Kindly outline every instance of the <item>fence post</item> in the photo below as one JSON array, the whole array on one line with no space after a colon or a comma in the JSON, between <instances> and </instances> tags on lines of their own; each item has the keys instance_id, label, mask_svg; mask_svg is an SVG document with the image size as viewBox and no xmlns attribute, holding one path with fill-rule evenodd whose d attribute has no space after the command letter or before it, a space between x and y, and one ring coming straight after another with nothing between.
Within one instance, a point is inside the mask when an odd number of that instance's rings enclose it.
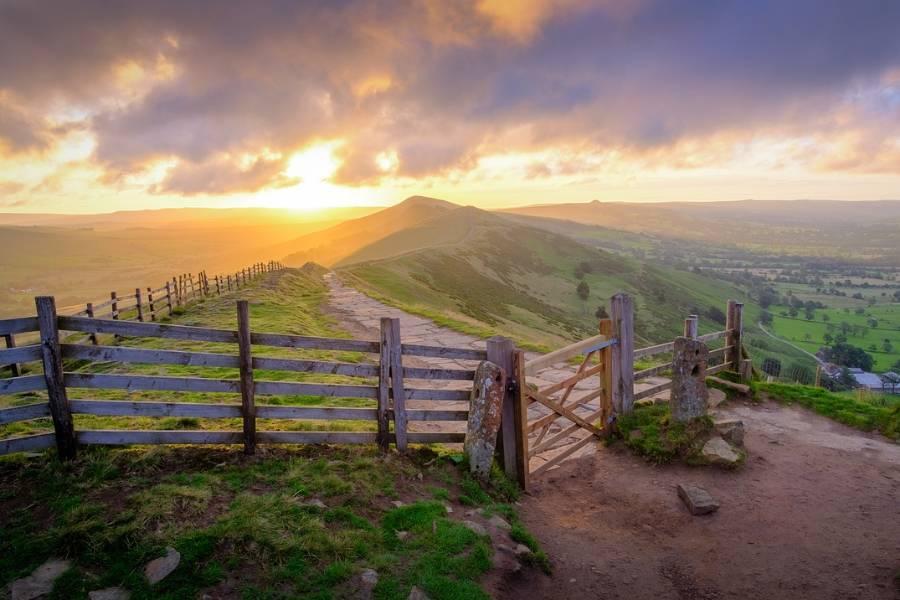
<instances>
[{"instance_id":1,"label":"fence post","mask_svg":"<svg viewBox=\"0 0 900 600\"><path fill-rule=\"evenodd\" d=\"M377 438L380 449L386 453L389 449L390 428L389 423L390 395L390 363L391 333L390 318L382 317L380 321L380 343L379 366L379 376L377 398L377 419L378 433Z\"/></svg>"},{"instance_id":2,"label":"fence post","mask_svg":"<svg viewBox=\"0 0 900 600\"><path fill-rule=\"evenodd\" d=\"M119 319L118 307L118 303L117 292L113 291L110 292L111 306L111 317L114 321Z\"/></svg>"},{"instance_id":3,"label":"fence post","mask_svg":"<svg viewBox=\"0 0 900 600\"><path fill-rule=\"evenodd\" d=\"M525 380L525 351L514 349L511 387L514 398L513 402L516 428L516 450L517 480L521 489L527 491L529 487L529 476L530 472L528 445L528 397L524 392Z\"/></svg>"},{"instance_id":4,"label":"fence post","mask_svg":"<svg viewBox=\"0 0 900 600\"><path fill-rule=\"evenodd\" d=\"M730 365L731 370L738 374L741 371L742 318L743 304L734 300L729 300L727 305L726 318L726 346L732 349L726 350L725 363Z\"/></svg>"},{"instance_id":5,"label":"fence post","mask_svg":"<svg viewBox=\"0 0 900 600\"><path fill-rule=\"evenodd\" d=\"M135 293L136 304L138 321L143 322L144 320L141 292L140 288L136 288Z\"/></svg>"},{"instance_id":6,"label":"fence post","mask_svg":"<svg viewBox=\"0 0 900 600\"><path fill-rule=\"evenodd\" d=\"M402 453L407 451L407 417L405 405L406 399L402 368L402 350L400 326L400 318L389 318L389 348L391 391L393 400L392 405L394 417L394 429L396 448Z\"/></svg>"},{"instance_id":7,"label":"fence post","mask_svg":"<svg viewBox=\"0 0 900 600\"><path fill-rule=\"evenodd\" d=\"M165 285L167 299L168 313L170 316L172 312L172 293L170 283L167 281Z\"/></svg>"},{"instance_id":8,"label":"fence post","mask_svg":"<svg viewBox=\"0 0 900 600\"><path fill-rule=\"evenodd\" d=\"M518 479L518 463L516 439L517 424L516 419L515 397L511 386L507 386L503 401L500 433L497 447L502 460L503 469L505 474L512 479ZM487 340L487 360L501 367L509 378L514 372L514 345L511 339L495 335Z\"/></svg>"},{"instance_id":9,"label":"fence post","mask_svg":"<svg viewBox=\"0 0 900 600\"><path fill-rule=\"evenodd\" d=\"M221 289L219 275L216 275L214 279L215 281L216 290L216 294L219 295L221 294Z\"/></svg>"},{"instance_id":10,"label":"fence post","mask_svg":"<svg viewBox=\"0 0 900 600\"><path fill-rule=\"evenodd\" d=\"M15 339L14 334L5 334L4 336L6 347L10 349L16 347ZM18 363L12 363L8 365L10 369L12 377L16 377L20 375L20 371Z\"/></svg>"},{"instance_id":11,"label":"fence post","mask_svg":"<svg viewBox=\"0 0 900 600\"><path fill-rule=\"evenodd\" d=\"M696 315L690 315L686 320L685 318L684 327L684 337L691 339L696 339L699 333L698 324L699 317Z\"/></svg>"},{"instance_id":12,"label":"fence post","mask_svg":"<svg viewBox=\"0 0 900 600\"><path fill-rule=\"evenodd\" d=\"M618 293L611 298L610 313L617 341L613 348L612 355L613 375L611 383L612 404L616 414L629 414L633 411L634 397L634 331L633 300L628 294Z\"/></svg>"},{"instance_id":13,"label":"fence post","mask_svg":"<svg viewBox=\"0 0 900 600\"><path fill-rule=\"evenodd\" d=\"M148 286L147 291L148 307L151 321L156 322L156 314L152 288Z\"/></svg>"},{"instance_id":14,"label":"fence post","mask_svg":"<svg viewBox=\"0 0 900 600\"><path fill-rule=\"evenodd\" d=\"M86 314L88 318L94 318L94 308L92 302L88 302L86 305ZM96 333L90 333L89 338L92 345L98 345L98 339Z\"/></svg>"},{"instance_id":15,"label":"fence post","mask_svg":"<svg viewBox=\"0 0 900 600\"><path fill-rule=\"evenodd\" d=\"M55 301L53 297L43 296L35 298L41 342L42 361L49 402L50 413L53 421L58 452L61 459L66 460L74 459L76 455L76 442L72 417L65 388Z\"/></svg>"},{"instance_id":16,"label":"fence post","mask_svg":"<svg viewBox=\"0 0 900 600\"><path fill-rule=\"evenodd\" d=\"M242 407L244 442L244 454L254 454L256 445L256 426L255 389L252 359L248 301L240 299L237 303L238 337L240 377L240 386L242 401Z\"/></svg>"}]
</instances>

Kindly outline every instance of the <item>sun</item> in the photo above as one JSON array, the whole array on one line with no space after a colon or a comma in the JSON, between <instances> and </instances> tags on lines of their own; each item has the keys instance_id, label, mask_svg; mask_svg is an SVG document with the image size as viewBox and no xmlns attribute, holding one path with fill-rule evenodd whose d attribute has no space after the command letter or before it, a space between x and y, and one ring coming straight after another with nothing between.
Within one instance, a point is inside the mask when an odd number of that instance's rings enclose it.
<instances>
[{"instance_id":1,"label":"sun","mask_svg":"<svg viewBox=\"0 0 900 600\"><path fill-rule=\"evenodd\" d=\"M284 174L299 179L301 184L318 184L327 180L335 173L340 165L340 161L334 156L335 144L328 143L312 146L297 153L290 158Z\"/></svg>"}]
</instances>

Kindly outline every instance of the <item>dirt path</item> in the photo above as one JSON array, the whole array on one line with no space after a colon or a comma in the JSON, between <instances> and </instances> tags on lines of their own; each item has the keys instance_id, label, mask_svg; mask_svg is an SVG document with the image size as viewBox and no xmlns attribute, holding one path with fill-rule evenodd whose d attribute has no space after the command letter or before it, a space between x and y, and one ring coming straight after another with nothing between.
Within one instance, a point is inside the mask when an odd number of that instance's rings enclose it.
<instances>
[{"instance_id":1,"label":"dirt path","mask_svg":"<svg viewBox=\"0 0 900 600\"><path fill-rule=\"evenodd\" d=\"M710 599L900 599L900 491L900 447L878 436L861 433L804 410L768 403L761 405L738 404L719 413L744 420L749 462L737 473L678 466L652 467L621 447L601 448L592 456L569 462L537 482L534 492L522 501L521 516L552 558L555 569L552 578L537 576L494 582L494 591L499 598ZM690 517L675 493L679 482L697 483L721 502L719 513L703 517Z\"/></svg>"}]
</instances>

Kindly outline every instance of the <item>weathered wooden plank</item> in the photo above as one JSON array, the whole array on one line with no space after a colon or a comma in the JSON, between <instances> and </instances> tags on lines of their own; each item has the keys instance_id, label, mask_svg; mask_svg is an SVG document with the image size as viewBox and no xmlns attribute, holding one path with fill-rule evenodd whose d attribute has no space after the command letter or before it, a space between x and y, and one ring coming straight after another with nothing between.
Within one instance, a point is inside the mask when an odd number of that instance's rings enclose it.
<instances>
[{"instance_id":1,"label":"weathered wooden plank","mask_svg":"<svg viewBox=\"0 0 900 600\"><path fill-rule=\"evenodd\" d=\"M589 368L583 370L566 379L543 389L541 392L547 395L555 393L566 388L570 388L580 381L591 377L604 371L605 366L602 362Z\"/></svg>"},{"instance_id":2,"label":"weathered wooden plank","mask_svg":"<svg viewBox=\"0 0 900 600\"><path fill-rule=\"evenodd\" d=\"M657 394L660 392L671 388L672 384L671 380L657 385L640 391L634 394L634 399L635 401L643 399Z\"/></svg>"},{"instance_id":3,"label":"weathered wooden plank","mask_svg":"<svg viewBox=\"0 0 900 600\"><path fill-rule=\"evenodd\" d=\"M377 391L377 424L378 430L377 441L381 451L386 453L389 449L390 437L390 359L391 333L390 328L384 317L380 321L380 343L379 366L379 375Z\"/></svg>"},{"instance_id":4,"label":"weathered wooden plank","mask_svg":"<svg viewBox=\"0 0 900 600\"><path fill-rule=\"evenodd\" d=\"M348 420L371 421L375 420L378 412L373 408L316 407L299 406L256 405L257 418L264 419L288 419L311 420Z\"/></svg>"},{"instance_id":5,"label":"weathered wooden plank","mask_svg":"<svg viewBox=\"0 0 900 600\"><path fill-rule=\"evenodd\" d=\"M407 435L408 442L413 443L431 444L436 443L463 443L465 439L465 433L441 432L408 432Z\"/></svg>"},{"instance_id":6,"label":"weathered wooden plank","mask_svg":"<svg viewBox=\"0 0 900 600\"><path fill-rule=\"evenodd\" d=\"M528 424L528 434L564 417L554 412L543 416ZM600 397L604 394L604 390L601 388L573 401L572 403L568 404L568 408L573 409Z\"/></svg>"},{"instance_id":7,"label":"weathered wooden plank","mask_svg":"<svg viewBox=\"0 0 900 600\"><path fill-rule=\"evenodd\" d=\"M62 354L64 358L97 361L111 361L127 363L160 364L167 364L189 366L224 367L239 368L239 357L234 355L200 352L149 349L112 346L91 346L71 344L62 344Z\"/></svg>"},{"instance_id":8,"label":"weathered wooden plank","mask_svg":"<svg viewBox=\"0 0 900 600\"><path fill-rule=\"evenodd\" d=\"M414 356L440 358L446 358L481 361L487 359L487 352L483 350L464 348L457 348L412 344L402 344L402 354Z\"/></svg>"},{"instance_id":9,"label":"weathered wooden plank","mask_svg":"<svg viewBox=\"0 0 900 600\"><path fill-rule=\"evenodd\" d=\"M73 400L70 403L71 412L79 414L88 414L104 416L180 417L215 418L237 418L241 417L240 405L236 404L185 403L146 401Z\"/></svg>"},{"instance_id":10,"label":"weathered wooden plank","mask_svg":"<svg viewBox=\"0 0 900 600\"><path fill-rule=\"evenodd\" d=\"M708 342L717 340L726 337L727 331L723 330L724 331L719 331L697 336L697 340L704 342Z\"/></svg>"},{"instance_id":11,"label":"weathered wooden plank","mask_svg":"<svg viewBox=\"0 0 900 600\"><path fill-rule=\"evenodd\" d=\"M637 381L658 375L659 374L671 370L672 366L671 363L665 363L639 371L634 373L634 380Z\"/></svg>"},{"instance_id":12,"label":"weathered wooden plank","mask_svg":"<svg viewBox=\"0 0 900 600\"><path fill-rule=\"evenodd\" d=\"M403 367L403 378L408 379L435 380L449 380L472 381L475 375L475 370L426 368Z\"/></svg>"},{"instance_id":13,"label":"weathered wooden plank","mask_svg":"<svg viewBox=\"0 0 900 600\"><path fill-rule=\"evenodd\" d=\"M529 459L533 458L539 454L553 448L559 442L566 439L571 436L579 430L581 426L577 424L573 424L550 438L535 446L529 454ZM587 422L592 422L601 417L604 411L603 408L584 417Z\"/></svg>"},{"instance_id":14,"label":"weathered wooden plank","mask_svg":"<svg viewBox=\"0 0 900 600\"><path fill-rule=\"evenodd\" d=\"M672 352L674 349L674 341L634 350L633 355L635 359L643 357Z\"/></svg>"},{"instance_id":15,"label":"weathered wooden plank","mask_svg":"<svg viewBox=\"0 0 900 600\"><path fill-rule=\"evenodd\" d=\"M41 360L41 349L40 345L28 345L30 346L12 347L5 349L0 349L0 366L5 365L36 361Z\"/></svg>"},{"instance_id":16,"label":"weathered wooden plank","mask_svg":"<svg viewBox=\"0 0 900 600\"><path fill-rule=\"evenodd\" d=\"M367 341L347 339L331 338L269 333L251 333L251 344L258 345L304 349L374 353L379 353L379 343L374 341Z\"/></svg>"},{"instance_id":17,"label":"weathered wooden plank","mask_svg":"<svg viewBox=\"0 0 900 600\"><path fill-rule=\"evenodd\" d=\"M372 444L376 442L377 432L345 432L323 431L259 431L258 438L260 443L312 444L352 444L357 443Z\"/></svg>"},{"instance_id":18,"label":"weathered wooden plank","mask_svg":"<svg viewBox=\"0 0 900 600\"><path fill-rule=\"evenodd\" d=\"M65 373L65 381L67 386L78 388L98 388L135 390L145 391L149 390L168 391L239 393L239 381L190 377L144 376L136 375L99 374L83 373Z\"/></svg>"},{"instance_id":19,"label":"weathered wooden plank","mask_svg":"<svg viewBox=\"0 0 900 600\"><path fill-rule=\"evenodd\" d=\"M49 402L42 402L33 404L26 405L3 409L0 409L0 424L4 424L50 416Z\"/></svg>"},{"instance_id":20,"label":"weathered wooden plank","mask_svg":"<svg viewBox=\"0 0 900 600\"><path fill-rule=\"evenodd\" d=\"M48 396L50 412L53 422L58 453L61 460L73 460L76 455L76 447L73 422L69 408L62 363L55 299L49 296L40 296L35 299L41 342L43 374Z\"/></svg>"},{"instance_id":21,"label":"weathered wooden plank","mask_svg":"<svg viewBox=\"0 0 900 600\"><path fill-rule=\"evenodd\" d=\"M610 301L610 317L613 322L617 344L612 348L613 370L613 377L609 384L614 410L619 414L629 414L633 411L634 363L634 321L633 298L627 294L619 293L613 296Z\"/></svg>"},{"instance_id":22,"label":"weathered wooden plank","mask_svg":"<svg viewBox=\"0 0 900 600\"><path fill-rule=\"evenodd\" d=\"M23 318L0 319L0 335L15 334L20 333L33 332L38 330L38 321L37 317L25 317Z\"/></svg>"},{"instance_id":23,"label":"weathered wooden plank","mask_svg":"<svg viewBox=\"0 0 900 600\"><path fill-rule=\"evenodd\" d=\"M173 430L81 430L76 432L77 441L81 444L120 445L188 444L240 444L244 435L239 431Z\"/></svg>"},{"instance_id":24,"label":"weathered wooden plank","mask_svg":"<svg viewBox=\"0 0 900 600\"><path fill-rule=\"evenodd\" d=\"M41 450L55 446L55 434L51 433L39 434L21 437L15 437L0 440L0 455L9 454L15 452L19 452Z\"/></svg>"},{"instance_id":25,"label":"weathered wooden plank","mask_svg":"<svg viewBox=\"0 0 900 600\"><path fill-rule=\"evenodd\" d=\"M43 375L29 375L10 378L4 378L0 379L0 395L14 394L19 393L46 389L46 384Z\"/></svg>"},{"instance_id":26,"label":"weathered wooden plank","mask_svg":"<svg viewBox=\"0 0 900 600\"><path fill-rule=\"evenodd\" d=\"M528 391L528 395L551 410L568 419L598 436L604 435L600 428L596 427L574 412L571 407L564 406L538 392Z\"/></svg>"},{"instance_id":27,"label":"weathered wooden plank","mask_svg":"<svg viewBox=\"0 0 900 600\"><path fill-rule=\"evenodd\" d=\"M255 453L256 443L256 426L255 387L250 337L249 304L247 300L238 300L237 305L238 339L240 371L240 386L242 402L242 410L244 441L244 453L250 455Z\"/></svg>"},{"instance_id":28,"label":"weathered wooden plank","mask_svg":"<svg viewBox=\"0 0 900 600\"><path fill-rule=\"evenodd\" d=\"M593 439L593 435L587 435L582 439L568 447L567 449L551 459L530 473L532 477L537 477L573 454L579 450Z\"/></svg>"},{"instance_id":29,"label":"weathered wooden plank","mask_svg":"<svg viewBox=\"0 0 900 600\"><path fill-rule=\"evenodd\" d=\"M111 320L59 316L59 328L68 331L78 331L88 333L109 333L123 336L148 337L212 342L237 343L237 331L154 323L127 322Z\"/></svg>"},{"instance_id":30,"label":"weathered wooden plank","mask_svg":"<svg viewBox=\"0 0 900 600\"><path fill-rule=\"evenodd\" d=\"M724 347L713 350L708 351L708 358L712 358L716 357L723 356L732 349L729 345Z\"/></svg>"},{"instance_id":31,"label":"weathered wooden plank","mask_svg":"<svg viewBox=\"0 0 900 600\"><path fill-rule=\"evenodd\" d=\"M533 375L542 369L547 368L555 364L563 362L575 356L589 352L599 350L609 346L613 341L603 334L599 334L541 356L526 362L525 369L527 375Z\"/></svg>"},{"instance_id":32,"label":"weathered wooden plank","mask_svg":"<svg viewBox=\"0 0 900 600\"><path fill-rule=\"evenodd\" d=\"M407 420L412 421L467 421L468 417L468 410L449 410L427 409L406 409Z\"/></svg>"},{"instance_id":33,"label":"weathered wooden plank","mask_svg":"<svg viewBox=\"0 0 900 600\"><path fill-rule=\"evenodd\" d=\"M391 318L386 321L382 319L382 327L388 326L390 331L388 356L390 363L391 389L395 443L398 451L402 453L406 451L408 443L407 434L407 421L405 404L406 400L402 370L402 347L399 318Z\"/></svg>"},{"instance_id":34,"label":"weathered wooden plank","mask_svg":"<svg viewBox=\"0 0 900 600\"><path fill-rule=\"evenodd\" d=\"M377 377L379 373L378 365L325 361L253 357L253 367L256 369L340 375L355 377Z\"/></svg>"},{"instance_id":35,"label":"weathered wooden plank","mask_svg":"<svg viewBox=\"0 0 900 600\"><path fill-rule=\"evenodd\" d=\"M17 348L15 336L14 334L8 334L1 336L4 338L6 347L8 352L14 351ZM7 363L11 377L17 377L21 374L19 364L14 360ZM4 364L0 361L0 368Z\"/></svg>"},{"instance_id":36,"label":"weathered wooden plank","mask_svg":"<svg viewBox=\"0 0 900 600\"><path fill-rule=\"evenodd\" d=\"M602 411L601 418L601 422L608 432L612 429L613 417L614 419L613 411L611 385L613 381L613 347L610 346L602 350L599 354L599 362L604 365L604 370L601 377L602 383L599 396L600 400L599 404ZM610 337L614 336L615 328L612 319L606 318L599 321L598 326L600 333Z\"/></svg>"},{"instance_id":37,"label":"weathered wooden plank","mask_svg":"<svg viewBox=\"0 0 900 600\"><path fill-rule=\"evenodd\" d=\"M255 386L257 395L292 395L355 398L369 398L376 399L378 389L374 386L327 384L262 381L256 381Z\"/></svg>"},{"instance_id":38,"label":"weathered wooden plank","mask_svg":"<svg viewBox=\"0 0 900 600\"><path fill-rule=\"evenodd\" d=\"M528 423L528 406L529 402L524 390L526 376L525 369L525 353L520 350L514 350L513 357L513 369L510 375L509 382L513 397L514 415L516 434L516 458L517 480L521 489L527 492L529 488L528 435L527 429Z\"/></svg>"},{"instance_id":39,"label":"weathered wooden plank","mask_svg":"<svg viewBox=\"0 0 900 600\"><path fill-rule=\"evenodd\" d=\"M733 366L726 362L719 365L707 368L706 371L707 376L715 374L724 371L728 370Z\"/></svg>"},{"instance_id":40,"label":"weathered wooden plank","mask_svg":"<svg viewBox=\"0 0 900 600\"><path fill-rule=\"evenodd\" d=\"M423 388L408 388L405 390L406 400L422 400L445 401L468 402L469 398L470 392L466 390L425 389Z\"/></svg>"}]
</instances>

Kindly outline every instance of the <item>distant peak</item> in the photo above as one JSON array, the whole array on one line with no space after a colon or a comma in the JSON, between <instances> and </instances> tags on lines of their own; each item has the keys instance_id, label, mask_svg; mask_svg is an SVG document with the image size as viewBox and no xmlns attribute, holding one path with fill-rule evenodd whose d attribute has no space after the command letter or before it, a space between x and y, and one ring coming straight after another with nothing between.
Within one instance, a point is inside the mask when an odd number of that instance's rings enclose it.
<instances>
[{"instance_id":1,"label":"distant peak","mask_svg":"<svg viewBox=\"0 0 900 600\"><path fill-rule=\"evenodd\" d=\"M400 206L437 206L449 208L459 206L447 201L431 197L415 195L417 196L410 196L397 205Z\"/></svg>"}]
</instances>

